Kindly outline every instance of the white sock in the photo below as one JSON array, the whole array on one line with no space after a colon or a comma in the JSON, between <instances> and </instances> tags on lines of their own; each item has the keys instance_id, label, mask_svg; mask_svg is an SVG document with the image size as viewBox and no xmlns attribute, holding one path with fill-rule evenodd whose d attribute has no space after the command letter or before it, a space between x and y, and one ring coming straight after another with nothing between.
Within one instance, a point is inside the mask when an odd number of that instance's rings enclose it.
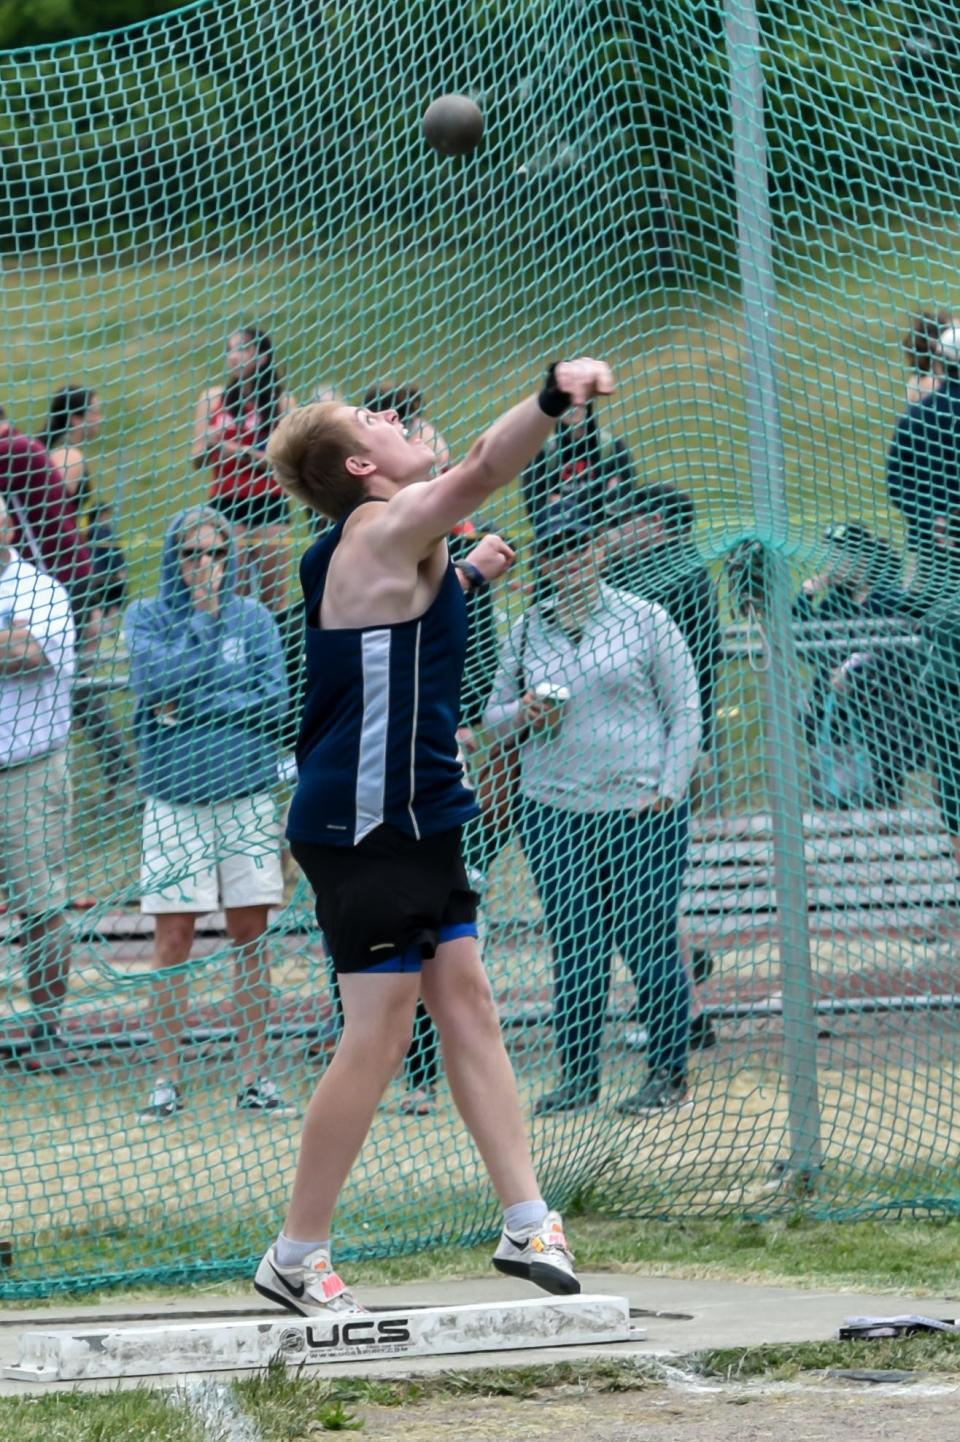
<instances>
[{"instance_id":1,"label":"white sock","mask_svg":"<svg viewBox=\"0 0 960 1442\"><path fill-rule=\"evenodd\" d=\"M318 1250L323 1250L330 1256L330 1240L304 1242L292 1239L281 1232L276 1243L277 1261L281 1267L293 1267L302 1264L308 1255Z\"/></svg>"},{"instance_id":2,"label":"white sock","mask_svg":"<svg viewBox=\"0 0 960 1442\"><path fill-rule=\"evenodd\" d=\"M545 1202L540 1198L515 1204L504 1209L504 1228L510 1236L522 1236L532 1233L540 1227L548 1212L548 1208Z\"/></svg>"}]
</instances>

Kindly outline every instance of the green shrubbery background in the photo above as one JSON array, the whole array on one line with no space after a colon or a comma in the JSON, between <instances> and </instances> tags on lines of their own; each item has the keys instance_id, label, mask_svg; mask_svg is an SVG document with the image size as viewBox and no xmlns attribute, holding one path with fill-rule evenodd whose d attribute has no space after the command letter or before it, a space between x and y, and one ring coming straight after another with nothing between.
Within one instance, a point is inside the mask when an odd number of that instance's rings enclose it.
<instances>
[{"instance_id":1,"label":"green shrubbery background","mask_svg":"<svg viewBox=\"0 0 960 1442\"><path fill-rule=\"evenodd\" d=\"M562 227L616 226L635 266L666 281L724 277L733 250L732 168L722 0L601 0L577 7L546 0L409 0L389 8L367 0L353 6L297 0L271 10L254 0L240 10L205 2L156 19L171 6L154 0L0 0L0 47L28 46L76 35L76 42L0 53L0 250L21 252L74 244L83 256L108 238L112 254L162 234L167 243L197 241L214 225L220 245L258 225L269 231L281 174L296 193L298 224L321 232L335 192L353 215L359 224L384 216L409 238L421 224L422 167L413 163L419 116L430 98L447 90L475 90L488 114L487 145L469 161L473 206L459 206L464 227L484 222L510 202L515 225L502 244L552 240ZM765 45L772 198L780 241L887 211L898 227L914 212L953 206L959 91L952 82L960 47L960 25L952 1L759 0ZM289 131L283 99L292 87L316 91L310 135ZM302 69L319 27L323 28L322 65ZM500 57L491 82L490 52Z\"/></svg>"}]
</instances>

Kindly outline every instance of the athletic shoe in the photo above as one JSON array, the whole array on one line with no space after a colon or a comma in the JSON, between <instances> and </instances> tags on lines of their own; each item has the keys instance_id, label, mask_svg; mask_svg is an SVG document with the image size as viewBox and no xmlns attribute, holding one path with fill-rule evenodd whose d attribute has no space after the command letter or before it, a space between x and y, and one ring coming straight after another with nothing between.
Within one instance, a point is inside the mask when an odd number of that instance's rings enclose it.
<instances>
[{"instance_id":1,"label":"athletic shoe","mask_svg":"<svg viewBox=\"0 0 960 1442\"><path fill-rule=\"evenodd\" d=\"M500 1272L530 1281L549 1293L562 1295L579 1293L581 1289L573 1270L574 1257L567 1244L560 1214L551 1210L538 1229L523 1237L514 1237L504 1230L493 1258L493 1264Z\"/></svg>"},{"instance_id":2,"label":"athletic shoe","mask_svg":"<svg viewBox=\"0 0 960 1442\"><path fill-rule=\"evenodd\" d=\"M616 1107L617 1112L624 1116L654 1115L664 1113L670 1110L686 1108L693 1104L689 1095L687 1079L685 1074L659 1070L652 1073L643 1087L635 1094L618 1103Z\"/></svg>"},{"instance_id":3,"label":"athletic shoe","mask_svg":"<svg viewBox=\"0 0 960 1442\"><path fill-rule=\"evenodd\" d=\"M236 1106L238 1110L264 1115L298 1115L300 1110L297 1105L284 1099L275 1082L266 1077L259 1077L255 1083L246 1086L237 1095Z\"/></svg>"},{"instance_id":4,"label":"athletic shoe","mask_svg":"<svg viewBox=\"0 0 960 1442\"><path fill-rule=\"evenodd\" d=\"M272 1245L259 1264L253 1286L261 1295L289 1310L305 1316L326 1317L367 1311L355 1298L335 1271L326 1250L318 1249L308 1255L300 1265L282 1268L277 1261L276 1247Z\"/></svg>"},{"instance_id":5,"label":"athletic shoe","mask_svg":"<svg viewBox=\"0 0 960 1442\"><path fill-rule=\"evenodd\" d=\"M180 1088L176 1084L160 1078L154 1085L148 1105L142 1109L139 1114L142 1118L158 1120L171 1117L183 1109L184 1104Z\"/></svg>"},{"instance_id":6,"label":"athletic shoe","mask_svg":"<svg viewBox=\"0 0 960 1442\"><path fill-rule=\"evenodd\" d=\"M718 1038L709 1016L705 1012L690 1020L688 1045L690 1051L701 1051L711 1049L717 1045ZM646 1050L649 1040L649 1035L646 1027L640 1026L629 1030L624 1035L624 1046L627 1050L640 1052Z\"/></svg>"},{"instance_id":7,"label":"athletic shoe","mask_svg":"<svg viewBox=\"0 0 960 1442\"><path fill-rule=\"evenodd\" d=\"M567 1081L539 1099L534 1108L534 1115L541 1116L583 1110L595 1105L599 1099L600 1088L597 1083Z\"/></svg>"}]
</instances>

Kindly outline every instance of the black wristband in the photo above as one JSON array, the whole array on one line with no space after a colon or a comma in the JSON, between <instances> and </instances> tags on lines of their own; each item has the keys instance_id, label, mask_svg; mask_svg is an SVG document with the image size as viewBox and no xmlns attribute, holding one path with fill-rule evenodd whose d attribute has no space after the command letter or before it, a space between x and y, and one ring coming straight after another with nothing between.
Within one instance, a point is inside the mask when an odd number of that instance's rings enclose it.
<instances>
[{"instance_id":1,"label":"black wristband","mask_svg":"<svg viewBox=\"0 0 960 1442\"><path fill-rule=\"evenodd\" d=\"M461 561L454 563L455 567L465 576L470 584L470 593L476 593L490 585L489 581L475 564L469 561Z\"/></svg>"},{"instance_id":2,"label":"black wristband","mask_svg":"<svg viewBox=\"0 0 960 1442\"><path fill-rule=\"evenodd\" d=\"M543 414L552 419L558 419L572 404L572 398L568 393L558 388L555 377L556 373L557 363L552 363L548 369L544 386L538 394L538 404Z\"/></svg>"}]
</instances>

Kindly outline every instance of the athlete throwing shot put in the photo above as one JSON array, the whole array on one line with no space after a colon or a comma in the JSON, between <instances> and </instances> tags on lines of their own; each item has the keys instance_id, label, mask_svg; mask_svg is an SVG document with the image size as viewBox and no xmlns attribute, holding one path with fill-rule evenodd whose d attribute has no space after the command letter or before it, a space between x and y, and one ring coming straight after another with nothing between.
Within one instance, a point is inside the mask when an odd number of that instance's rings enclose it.
<instances>
[{"instance_id":1,"label":"athlete throwing shot put","mask_svg":"<svg viewBox=\"0 0 960 1442\"><path fill-rule=\"evenodd\" d=\"M418 996L437 1025L452 1094L504 1208L504 1230L493 1259L495 1267L558 1294L580 1291L560 1216L541 1198L522 1119L516 1083L477 943L475 894L469 888L460 850L461 828L477 811L454 740L467 627L463 590L495 580L509 568L514 553L499 537L485 536L458 571L450 562L445 538L453 528L514 479L544 446L563 411L613 391L612 374L601 361L582 359L551 365L544 388L503 415L452 470L428 481L435 457L423 442L408 438L396 414L321 402L284 417L267 446L277 480L295 499L335 523L304 555L300 570L307 617L307 689L297 755L300 777L287 822L291 850L315 891L317 916L337 969L344 1019L340 1044L307 1109L291 1202L283 1229L258 1266L254 1284L261 1294L304 1316L364 1311L332 1267L330 1236L336 1202L382 1099L410 1044Z\"/></svg>"}]
</instances>

